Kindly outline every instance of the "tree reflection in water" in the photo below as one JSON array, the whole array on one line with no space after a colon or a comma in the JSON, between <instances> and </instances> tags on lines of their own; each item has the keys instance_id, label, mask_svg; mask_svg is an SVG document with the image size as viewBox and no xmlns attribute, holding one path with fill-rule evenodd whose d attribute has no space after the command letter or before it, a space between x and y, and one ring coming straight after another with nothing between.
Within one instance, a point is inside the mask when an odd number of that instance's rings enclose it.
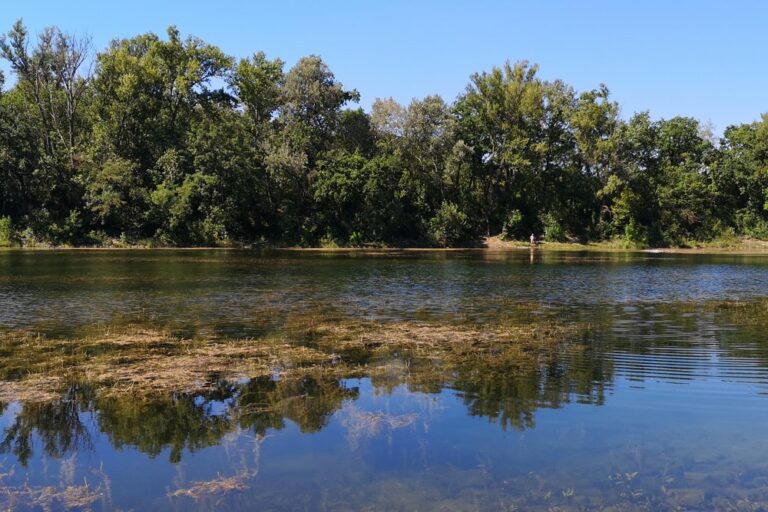
<instances>
[{"instance_id":1,"label":"tree reflection in water","mask_svg":"<svg viewBox=\"0 0 768 512\"><path fill-rule=\"evenodd\" d=\"M89 449L95 430L102 432L115 448L133 447L153 458L168 449L170 462L179 462L185 450L191 452L220 443L224 436L239 429L262 436L273 430L282 430L290 420L303 433L319 432L346 402L359 398L359 389L349 385L349 379L324 376L320 371L285 380L264 376L237 383L213 376L204 393L151 394L144 396L99 394L87 386L73 385L61 399L50 403L24 402L4 433L0 451L13 454L24 465L33 453L35 432L45 453L55 458ZM376 392L391 392L401 384L414 392L439 393L448 387L462 397L470 415L484 416L499 422L502 427L523 428L532 427L535 410L541 407L556 408L572 400L600 404L611 376L610 367L604 359L592 357L581 349L564 353L541 368L522 374L519 368L489 367L470 360L452 365L450 372L441 373L436 361L400 354L386 365L389 371L370 377Z\"/></svg>"},{"instance_id":2,"label":"tree reflection in water","mask_svg":"<svg viewBox=\"0 0 768 512\"><path fill-rule=\"evenodd\" d=\"M481 356L473 347L438 353L411 347L387 350L373 343L348 352L338 351L338 365L237 380L212 372L200 392L113 394L84 383L70 386L58 400L0 403L5 423L0 448L10 461L35 471L33 455L38 454L65 461L87 451L98 452L98 441L106 439L112 449L134 449L152 458L168 459L179 472L161 499L191 500L215 510L220 504L215 493L225 493L245 510L253 499L272 499L295 505L295 500L314 500L324 490L291 478L308 473L305 449L320 468L339 460L351 465L336 476L312 476L360 506L375 498L382 508L396 505L389 485L404 486L415 500L424 487L449 503L454 489L463 486L471 496L485 496L487 508L494 508L516 496L520 508L545 508L580 499L586 508L600 508L610 503L649 508L708 508L707 489L729 503L747 487L763 500L762 464L753 460L754 446L747 442L733 446L724 460L718 438L708 447L670 446L661 441L644 441L644 432L629 433L585 462L518 474L515 465L505 466L486 452L476 431L460 432L467 444L442 432L427 436L428 411L405 399L405 408L386 410L391 396L452 396L454 404L471 416L487 418L494 429L536 429L522 437L535 438L537 433L549 431L552 445L584 442L573 450L591 450L596 438L558 438L537 411L579 403L600 406L610 403L618 385L653 386L658 394L659 383L697 383L705 377L763 387L768 350L763 334L768 324L765 302L750 305L704 304L610 306L592 314L593 326L568 343L549 346L529 357L535 365L522 365L499 345L490 345ZM293 448L270 438L269 470L259 472L258 454L247 454L278 430L296 429L282 438L296 444ZM202 458L191 457L209 447L222 445L221 458L207 473L199 470ZM348 447L350 452L329 454L316 446L343 433L346 443L327 447L329 452ZM520 445L520 464L536 467L524 454L553 455ZM307 446L297 442L297 435L324 431L330 436L307 438ZM9 489L24 490L24 481L16 478ZM350 488L349 477L357 473L359 488ZM588 467L592 470L573 475L572 467ZM718 485L705 486L711 473ZM87 460L78 462L79 469L89 469ZM383 400L372 408L372 395ZM82 495L91 499L96 489ZM477 467L474 456L483 458Z\"/></svg>"}]
</instances>

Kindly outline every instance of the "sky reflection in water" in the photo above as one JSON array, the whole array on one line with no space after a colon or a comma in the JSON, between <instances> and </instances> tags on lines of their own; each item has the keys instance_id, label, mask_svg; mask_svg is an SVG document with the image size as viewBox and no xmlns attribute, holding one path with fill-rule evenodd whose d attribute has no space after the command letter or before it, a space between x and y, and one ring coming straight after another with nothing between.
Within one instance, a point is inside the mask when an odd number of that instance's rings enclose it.
<instances>
[{"instance_id":1,"label":"sky reflection in water","mask_svg":"<svg viewBox=\"0 0 768 512\"><path fill-rule=\"evenodd\" d=\"M393 357L388 374L350 380L312 375L286 380L267 378L235 382L210 376L215 385L206 394L176 394L149 401L103 397L86 385L71 388L57 403L3 403L0 419L0 506L23 508L46 502L57 510L73 504L96 509L252 509L255 505L270 510L405 510L592 509L614 505L622 510L757 510L768 507L768 447L763 440L768 418L768 314L760 302L768 285L768 261L760 257L563 253L530 254L466 252L369 255L223 251L43 252L0 252L0 323L6 330L30 329L52 336L69 336L96 323L154 322L190 335L255 336L270 326L265 310L288 314L327 307L351 315L382 319L458 318L478 322L515 311L516 304L536 304L540 311L591 324L582 349L566 349L542 366L525 373L486 371L470 364L437 383L423 378L413 361ZM712 304L733 299L754 305L740 315Z\"/></svg>"}]
</instances>

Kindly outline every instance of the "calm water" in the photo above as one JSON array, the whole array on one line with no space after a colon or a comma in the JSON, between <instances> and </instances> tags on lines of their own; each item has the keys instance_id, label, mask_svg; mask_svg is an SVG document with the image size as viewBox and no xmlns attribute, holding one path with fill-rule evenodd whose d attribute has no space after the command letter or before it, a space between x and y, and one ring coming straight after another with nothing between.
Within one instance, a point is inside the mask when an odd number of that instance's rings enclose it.
<instances>
[{"instance_id":1,"label":"calm water","mask_svg":"<svg viewBox=\"0 0 768 512\"><path fill-rule=\"evenodd\" d=\"M419 379L406 361L393 359L391 375L341 379L312 376L290 382L268 377L246 381L218 380L208 393L198 395L174 394L150 403L103 397L86 386L74 387L53 403L0 402L0 508L34 508L29 497L85 484L100 497L87 506L97 510L584 510L768 510L768 309L755 306L745 315L729 314L716 304L731 300L753 306L768 296L768 257L665 255L635 253L421 252L375 254L218 251L102 251L42 252L0 251L0 330L26 330L53 337L72 336L95 325L150 323L186 335L256 338L274 326L273 317L324 310L383 321L417 320L487 322L525 305L548 317L590 323L578 350L563 349L555 359L523 373L470 368L436 384ZM206 480L230 485L193 495L187 491ZM48 500L53 509L67 508L63 499Z\"/></svg>"}]
</instances>

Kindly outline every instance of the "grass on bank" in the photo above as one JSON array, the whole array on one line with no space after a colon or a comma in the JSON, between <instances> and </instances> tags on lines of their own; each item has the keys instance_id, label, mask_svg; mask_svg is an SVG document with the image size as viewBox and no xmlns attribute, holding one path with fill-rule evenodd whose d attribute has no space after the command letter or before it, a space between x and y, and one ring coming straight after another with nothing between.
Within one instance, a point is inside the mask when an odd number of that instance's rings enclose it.
<instances>
[{"instance_id":1,"label":"grass on bank","mask_svg":"<svg viewBox=\"0 0 768 512\"><path fill-rule=\"evenodd\" d=\"M484 237L478 240L467 240L456 245L446 245L427 240L406 242L397 245L358 243L354 237L350 244L346 245L328 236L322 237L316 246L284 246L271 244L264 240L248 244L239 243L234 241L224 241L211 246L196 246L186 247L174 245L162 240L153 238L133 239L125 236L111 237L103 232L93 231L79 238L76 245L65 236L58 242L40 239L29 229L22 232L15 229L10 217L0 217L0 248L16 247L46 249L60 248L139 249L164 248L261 248L304 250L345 250L434 249L438 250L451 249L522 249L531 247L529 240L519 240L507 239L501 235ZM682 240L678 243L670 246L658 247L631 241L625 238L584 242L577 240L557 241L541 240L536 244L536 248L546 250L590 250L603 251L656 250L664 252L691 251L721 251L755 253L768 251L768 241L744 236L737 236L731 229L710 240Z\"/></svg>"}]
</instances>

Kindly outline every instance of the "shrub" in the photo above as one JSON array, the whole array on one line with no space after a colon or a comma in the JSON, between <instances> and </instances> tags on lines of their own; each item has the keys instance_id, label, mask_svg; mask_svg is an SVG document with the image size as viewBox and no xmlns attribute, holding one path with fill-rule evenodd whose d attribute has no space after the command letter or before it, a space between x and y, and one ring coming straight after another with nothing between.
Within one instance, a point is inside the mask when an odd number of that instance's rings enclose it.
<instances>
[{"instance_id":1,"label":"shrub","mask_svg":"<svg viewBox=\"0 0 768 512\"><path fill-rule=\"evenodd\" d=\"M17 244L17 238L15 230L13 228L10 217L0 217L0 247L9 247Z\"/></svg>"},{"instance_id":2,"label":"shrub","mask_svg":"<svg viewBox=\"0 0 768 512\"><path fill-rule=\"evenodd\" d=\"M320 246L323 248L338 248L339 245L335 237L331 233L327 233L321 237L320 242Z\"/></svg>"},{"instance_id":3,"label":"shrub","mask_svg":"<svg viewBox=\"0 0 768 512\"><path fill-rule=\"evenodd\" d=\"M625 244L630 247L645 247L649 246L649 237L646 229L638 224L634 219L630 219L625 228Z\"/></svg>"},{"instance_id":4,"label":"shrub","mask_svg":"<svg viewBox=\"0 0 768 512\"><path fill-rule=\"evenodd\" d=\"M430 231L430 235L437 244L444 247L450 247L460 245L467 242L471 239L471 229L468 216L457 207L454 203L448 202L443 202L440 208L434 217L429 221Z\"/></svg>"},{"instance_id":5,"label":"shrub","mask_svg":"<svg viewBox=\"0 0 768 512\"><path fill-rule=\"evenodd\" d=\"M559 220L551 213L547 213L542 216L542 223L546 240L556 242L562 242L566 240L566 233Z\"/></svg>"},{"instance_id":6,"label":"shrub","mask_svg":"<svg viewBox=\"0 0 768 512\"><path fill-rule=\"evenodd\" d=\"M752 238L763 240L768 240L768 221L767 221L759 215L752 211L744 209L738 212L735 217L737 228L738 231Z\"/></svg>"},{"instance_id":7,"label":"shrub","mask_svg":"<svg viewBox=\"0 0 768 512\"><path fill-rule=\"evenodd\" d=\"M515 209L511 211L503 224L501 235L501 240L508 240L519 239L525 237L525 233L523 233L523 216L520 210Z\"/></svg>"},{"instance_id":8,"label":"shrub","mask_svg":"<svg viewBox=\"0 0 768 512\"><path fill-rule=\"evenodd\" d=\"M353 231L350 236L348 241L348 245L354 247L359 247L363 245L364 241L364 239L362 235L357 231Z\"/></svg>"}]
</instances>

